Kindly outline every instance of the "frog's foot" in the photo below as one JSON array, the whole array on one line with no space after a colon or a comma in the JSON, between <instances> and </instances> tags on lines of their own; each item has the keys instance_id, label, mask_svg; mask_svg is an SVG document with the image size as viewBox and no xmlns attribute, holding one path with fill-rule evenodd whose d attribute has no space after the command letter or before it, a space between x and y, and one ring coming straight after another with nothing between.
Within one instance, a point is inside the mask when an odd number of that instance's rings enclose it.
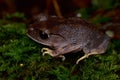
<instances>
[{"instance_id":1,"label":"frog's foot","mask_svg":"<svg viewBox=\"0 0 120 80\"><path fill-rule=\"evenodd\" d=\"M79 58L76 62L77 65L81 60L82 60L89 57L90 55L94 55L99 53L97 52L90 52L92 53L88 53L84 55L84 56Z\"/></svg>"},{"instance_id":2,"label":"frog's foot","mask_svg":"<svg viewBox=\"0 0 120 80\"><path fill-rule=\"evenodd\" d=\"M65 60L65 56L61 55L57 55L59 56L55 55L55 52L52 50L48 48L42 48L41 52L44 53L41 55L45 56L43 55L48 54L53 57L58 57L62 58L62 62L63 61Z\"/></svg>"},{"instance_id":3,"label":"frog's foot","mask_svg":"<svg viewBox=\"0 0 120 80\"><path fill-rule=\"evenodd\" d=\"M62 61L66 61L64 60L66 59L64 55L59 55L60 58L62 58Z\"/></svg>"},{"instance_id":4,"label":"frog's foot","mask_svg":"<svg viewBox=\"0 0 120 80\"><path fill-rule=\"evenodd\" d=\"M42 56L46 55L44 54L50 54L48 55L53 56L53 50L52 50L48 48L42 48L41 51L43 53Z\"/></svg>"}]
</instances>

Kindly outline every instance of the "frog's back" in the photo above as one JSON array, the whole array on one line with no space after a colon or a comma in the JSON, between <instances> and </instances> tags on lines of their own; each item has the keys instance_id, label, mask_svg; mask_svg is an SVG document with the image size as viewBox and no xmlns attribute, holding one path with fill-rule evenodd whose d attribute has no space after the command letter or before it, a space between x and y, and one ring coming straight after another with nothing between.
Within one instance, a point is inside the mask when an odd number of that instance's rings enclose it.
<instances>
[{"instance_id":1,"label":"frog's back","mask_svg":"<svg viewBox=\"0 0 120 80\"><path fill-rule=\"evenodd\" d=\"M80 18L77 18L73 17L71 18L65 19L58 21L56 26L59 27L59 31L56 33L59 33L61 35L67 40L71 43L78 44L80 44L80 48L82 48L85 53L88 53L94 50L95 50L100 53L104 53L106 51L108 44L110 40L110 38L102 32L95 28L96 27L86 21Z\"/></svg>"}]
</instances>

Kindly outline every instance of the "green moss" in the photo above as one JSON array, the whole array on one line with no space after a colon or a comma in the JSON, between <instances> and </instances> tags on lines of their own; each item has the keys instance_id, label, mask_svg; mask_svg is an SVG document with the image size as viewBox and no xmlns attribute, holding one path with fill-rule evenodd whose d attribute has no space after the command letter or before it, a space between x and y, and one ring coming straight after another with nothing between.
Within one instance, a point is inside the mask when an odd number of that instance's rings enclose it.
<instances>
[{"instance_id":1,"label":"green moss","mask_svg":"<svg viewBox=\"0 0 120 80\"><path fill-rule=\"evenodd\" d=\"M93 17L91 21L93 24L104 23L111 21L111 18L109 17L104 16L100 15L95 16L94 19Z\"/></svg>"},{"instance_id":2,"label":"green moss","mask_svg":"<svg viewBox=\"0 0 120 80\"><path fill-rule=\"evenodd\" d=\"M114 8L120 5L120 1L118 0L92 0L92 4L96 7L101 8L108 10L109 9Z\"/></svg>"}]
</instances>

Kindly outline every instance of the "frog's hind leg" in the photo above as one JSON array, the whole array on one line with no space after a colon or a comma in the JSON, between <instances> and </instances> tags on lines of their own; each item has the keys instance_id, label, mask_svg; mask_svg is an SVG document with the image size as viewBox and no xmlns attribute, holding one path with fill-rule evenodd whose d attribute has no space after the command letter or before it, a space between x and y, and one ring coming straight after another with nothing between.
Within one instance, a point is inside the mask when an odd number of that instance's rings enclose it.
<instances>
[{"instance_id":1,"label":"frog's hind leg","mask_svg":"<svg viewBox=\"0 0 120 80\"><path fill-rule=\"evenodd\" d=\"M79 58L76 62L77 65L81 60L82 60L89 57L91 55L95 55L99 53L95 51L96 52L87 53L83 56Z\"/></svg>"}]
</instances>

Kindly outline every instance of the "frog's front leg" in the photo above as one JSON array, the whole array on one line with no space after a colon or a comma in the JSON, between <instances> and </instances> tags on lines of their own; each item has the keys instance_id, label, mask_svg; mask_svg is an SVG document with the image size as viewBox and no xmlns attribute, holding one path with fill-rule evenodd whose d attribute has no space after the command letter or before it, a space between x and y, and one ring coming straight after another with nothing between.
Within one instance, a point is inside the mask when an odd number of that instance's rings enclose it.
<instances>
[{"instance_id":1,"label":"frog's front leg","mask_svg":"<svg viewBox=\"0 0 120 80\"><path fill-rule=\"evenodd\" d=\"M41 52L44 53L41 55L45 56L43 55L48 54L53 57L58 57L62 58L62 62L63 61L65 60L65 56L61 55L57 55L54 50L52 50L48 48L42 48Z\"/></svg>"},{"instance_id":2,"label":"frog's front leg","mask_svg":"<svg viewBox=\"0 0 120 80\"><path fill-rule=\"evenodd\" d=\"M75 50L81 50L80 47L80 45L76 45L71 43L72 44L65 45L61 47L61 46L54 50L52 50L48 48L42 48L41 53L42 51L44 57L45 54L48 54L53 57L58 57L62 58L63 62L65 60L65 56L62 55L70 52L71 52Z\"/></svg>"},{"instance_id":3,"label":"frog's front leg","mask_svg":"<svg viewBox=\"0 0 120 80\"><path fill-rule=\"evenodd\" d=\"M95 55L99 53L96 51L93 52L89 53L85 53L85 55L79 58L76 62L77 65L81 60L82 60L89 57L91 55Z\"/></svg>"}]
</instances>

